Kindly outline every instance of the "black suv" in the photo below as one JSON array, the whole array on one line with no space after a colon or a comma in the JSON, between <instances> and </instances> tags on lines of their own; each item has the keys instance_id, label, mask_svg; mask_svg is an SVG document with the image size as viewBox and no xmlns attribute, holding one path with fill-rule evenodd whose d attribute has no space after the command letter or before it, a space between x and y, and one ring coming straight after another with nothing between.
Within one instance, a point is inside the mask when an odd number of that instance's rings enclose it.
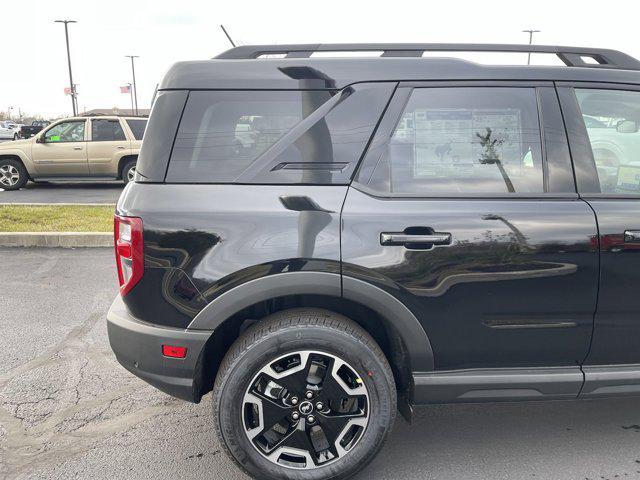
<instances>
[{"instance_id":1,"label":"black suv","mask_svg":"<svg viewBox=\"0 0 640 480\"><path fill-rule=\"evenodd\" d=\"M171 395L194 402L213 389L213 410L218 437L230 456L252 476L267 479L339 479L356 473L377 454L398 412L409 419L414 404L587 398L640 393L640 62L617 51L561 47L501 45L243 45L212 60L178 63L170 69L159 88L138 162L136 181L128 185L119 200L115 222L116 257L121 290L108 315L109 339L119 361L131 372ZM423 58L430 51L524 52L561 59L565 66L485 66L457 59ZM380 58L318 58L317 53L379 51Z\"/></svg>"}]
</instances>

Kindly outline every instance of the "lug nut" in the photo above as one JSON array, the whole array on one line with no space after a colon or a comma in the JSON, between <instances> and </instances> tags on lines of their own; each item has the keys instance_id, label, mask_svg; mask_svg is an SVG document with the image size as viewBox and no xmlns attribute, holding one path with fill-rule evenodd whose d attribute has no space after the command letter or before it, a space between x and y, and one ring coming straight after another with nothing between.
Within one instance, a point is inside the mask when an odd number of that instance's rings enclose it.
<instances>
[{"instance_id":1,"label":"lug nut","mask_svg":"<svg viewBox=\"0 0 640 480\"><path fill-rule=\"evenodd\" d=\"M307 421L310 423L314 423L315 421L315 417L312 415L310 415L307 417Z\"/></svg>"},{"instance_id":2,"label":"lug nut","mask_svg":"<svg viewBox=\"0 0 640 480\"><path fill-rule=\"evenodd\" d=\"M292 414L292 418L293 420L297 420L301 417L300 416L298 412L293 412Z\"/></svg>"},{"instance_id":3,"label":"lug nut","mask_svg":"<svg viewBox=\"0 0 640 480\"><path fill-rule=\"evenodd\" d=\"M321 410L325 407L324 406L322 402L318 402L317 404L316 402L316 408L317 410Z\"/></svg>"},{"instance_id":4,"label":"lug nut","mask_svg":"<svg viewBox=\"0 0 640 480\"><path fill-rule=\"evenodd\" d=\"M292 405L297 405L298 403L298 398L294 396L295 397L292 397L290 401L291 401Z\"/></svg>"},{"instance_id":5,"label":"lug nut","mask_svg":"<svg viewBox=\"0 0 640 480\"><path fill-rule=\"evenodd\" d=\"M306 393L306 397L307 399L311 399L313 396L313 392L311 391L307 391Z\"/></svg>"}]
</instances>

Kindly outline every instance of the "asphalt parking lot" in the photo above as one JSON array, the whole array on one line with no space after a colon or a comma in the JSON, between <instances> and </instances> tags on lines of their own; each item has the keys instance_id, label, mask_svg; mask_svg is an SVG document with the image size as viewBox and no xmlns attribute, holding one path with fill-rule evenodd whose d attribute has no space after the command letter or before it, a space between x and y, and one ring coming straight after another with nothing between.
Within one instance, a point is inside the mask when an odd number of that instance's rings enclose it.
<instances>
[{"instance_id":1,"label":"asphalt parking lot","mask_svg":"<svg viewBox=\"0 0 640 480\"><path fill-rule=\"evenodd\" d=\"M111 249L0 249L3 266L0 301L0 479L134 478L244 479L222 452L213 434L209 394L200 405L185 404L151 388L119 366L109 348L104 316L117 290ZM399 419L382 453L356 479L456 479L540 479L559 480L640 479L640 398L593 401L433 407L418 410L412 426Z\"/></svg>"},{"instance_id":2,"label":"asphalt parking lot","mask_svg":"<svg viewBox=\"0 0 640 480\"><path fill-rule=\"evenodd\" d=\"M28 182L24 189L16 191L6 191L0 190L0 203L42 203L46 204L69 203L112 204L116 203L124 187L122 181L107 181L103 182L52 182L38 183Z\"/></svg>"}]
</instances>

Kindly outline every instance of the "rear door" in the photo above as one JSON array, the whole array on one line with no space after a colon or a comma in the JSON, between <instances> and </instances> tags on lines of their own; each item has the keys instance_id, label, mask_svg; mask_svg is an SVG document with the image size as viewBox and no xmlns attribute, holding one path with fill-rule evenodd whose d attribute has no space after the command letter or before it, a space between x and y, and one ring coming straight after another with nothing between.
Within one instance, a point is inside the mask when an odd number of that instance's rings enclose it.
<instances>
[{"instance_id":1,"label":"rear door","mask_svg":"<svg viewBox=\"0 0 640 480\"><path fill-rule=\"evenodd\" d=\"M564 373L566 382L556 393L575 397L583 380L578 366L587 353L591 337L598 276L597 230L593 212L576 194L568 146L556 94L552 84L486 83L408 84L398 89L379 127L346 200L343 212L344 227L342 241L343 274L375 283L397 296L420 320L432 344L436 371L458 372L468 369L500 370L513 367L540 368L525 372Z\"/></svg>"},{"instance_id":2,"label":"rear door","mask_svg":"<svg viewBox=\"0 0 640 480\"><path fill-rule=\"evenodd\" d=\"M118 166L119 160L124 154L130 150L130 141L126 136L119 119L99 119L95 118L91 120L91 135L88 145L88 162L90 174L95 175L116 176L118 173Z\"/></svg>"},{"instance_id":3,"label":"rear door","mask_svg":"<svg viewBox=\"0 0 640 480\"><path fill-rule=\"evenodd\" d=\"M559 89L570 138L576 170L579 192L595 211L598 220L601 267L600 287L592 347L584 367L586 383L584 395L600 395L638 391L640 386L640 261L640 87L600 84L563 84Z\"/></svg>"}]
</instances>

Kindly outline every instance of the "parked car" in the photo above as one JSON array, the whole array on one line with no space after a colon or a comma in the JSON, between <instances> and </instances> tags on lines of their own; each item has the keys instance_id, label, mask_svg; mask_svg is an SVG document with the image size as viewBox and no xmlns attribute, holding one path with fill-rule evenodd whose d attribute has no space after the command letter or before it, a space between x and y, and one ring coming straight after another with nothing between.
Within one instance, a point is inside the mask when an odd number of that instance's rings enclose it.
<instances>
[{"instance_id":1,"label":"parked car","mask_svg":"<svg viewBox=\"0 0 640 480\"><path fill-rule=\"evenodd\" d=\"M21 188L30 180L38 181L59 180L103 180L121 179L126 183L133 179L136 171L136 164L147 120L146 118L132 117L98 116L100 117L75 117L59 120L46 127L31 138L8 143L0 143L0 175L0 188L7 190L16 190Z\"/></svg>"},{"instance_id":2,"label":"parked car","mask_svg":"<svg viewBox=\"0 0 640 480\"><path fill-rule=\"evenodd\" d=\"M546 46L377 44L244 46L233 49L212 60L176 63L161 83L138 162L136 180L127 185L115 209L115 249L120 291L107 316L109 340L119 362L131 372L172 396L198 403L210 391L216 432L224 451L252 477L262 479L344 479L360 471L379 451L398 412L410 419L414 407L436 403L585 399L640 393L640 167L635 164L640 149L640 62L617 51ZM454 59L421 57L429 50L514 51L556 54L569 68L533 66L485 66ZM614 180L599 174L590 119L619 126L608 136L625 145ZM382 58L316 58L313 52L383 50Z\"/></svg>"},{"instance_id":3,"label":"parked car","mask_svg":"<svg viewBox=\"0 0 640 480\"><path fill-rule=\"evenodd\" d=\"M19 127L16 123L8 121L3 121L5 122L0 122L0 139L6 139L17 140L19 137Z\"/></svg>"},{"instance_id":4,"label":"parked car","mask_svg":"<svg viewBox=\"0 0 640 480\"><path fill-rule=\"evenodd\" d=\"M35 120L29 126L25 125L20 128L19 137L25 139L30 138L39 132L45 127L49 125L51 122L44 120Z\"/></svg>"}]
</instances>

